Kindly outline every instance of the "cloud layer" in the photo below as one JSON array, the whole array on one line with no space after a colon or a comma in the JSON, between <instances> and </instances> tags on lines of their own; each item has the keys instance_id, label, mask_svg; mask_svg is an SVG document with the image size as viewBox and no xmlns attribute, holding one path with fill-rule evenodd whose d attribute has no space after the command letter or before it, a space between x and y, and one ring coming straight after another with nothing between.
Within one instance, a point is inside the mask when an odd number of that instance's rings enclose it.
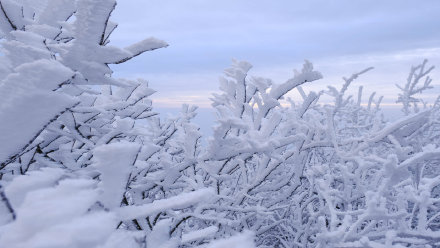
<instances>
[{"instance_id":1,"label":"cloud layer","mask_svg":"<svg viewBox=\"0 0 440 248\"><path fill-rule=\"evenodd\" d=\"M187 102L209 107L209 92L217 90L217 78L230 63L231 58L247 60L255 66L254 74L284 81L291 75L292 68L299 67L304 58L310 59L324 75L326 79L310 88L314 90L323 89L328 84L337 84L341 82L340 78L369 66L376 66L375 70L364 76L359 82L390 97L396 92L394 84L406 79L406 74L412 64L420 62L426 57L434 64L440 66L440 32L436 32L440 18L440 1L402 1L398 0L382 1L352 1L348 0L336 1L317 0L305 1L234 0L213 1L191 0L176 1L166 0L128 0L119 2L112 18L121 25L114 33L112 43L118 45L127 45L138 40L151 36L166 40L170 44L169 48L158 50L141 56L126 64L113 67L119 77L145 77L157 91L155 105L171 107ZM434 81L440 78L435 72Z\"/></svg>"}]
</instances>

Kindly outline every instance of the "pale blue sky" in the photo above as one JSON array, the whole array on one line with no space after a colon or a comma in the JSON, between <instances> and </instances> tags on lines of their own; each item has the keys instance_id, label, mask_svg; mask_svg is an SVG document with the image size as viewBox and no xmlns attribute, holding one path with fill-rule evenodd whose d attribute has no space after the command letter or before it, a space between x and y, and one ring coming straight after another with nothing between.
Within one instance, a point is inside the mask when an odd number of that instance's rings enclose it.
<instances>
[{"instance_id":1,"label":"pale blue sky","mask_svg":"<svg viewBox=\"0 0 440 248\"><path fill-rule=\"evenodd\" d=\"M378 91L385 96L386 102L391 103L395 101L396 90L395 83L404 83L410 66L427 58L438 68L433 75L434 83L438 85L440 80L440 1L416 1L394 0L381 1L325 0L294 1L246 0L225 0L219 1L197 0L120 0L112 19L120 24L113 36L112 45L124 46L150 36L165 40L171 45L167 48L144 54L123 65L113 67L117 76L133 78L142 77L150 81L150 85L159 92L154 96L155 107L176 107L183 103L195 104L204 107L210 106L209 95L218 89L218 79L224 68L228 67L232 58L248 61L254 65L252 75L269 77L280 83L293 75L292 69L299 67L304 59L309 59L324 75L325 79L307 88L317 90L324 89L328 84L336 85L341 83L340 78L370 66L377 68L360 79L354 86L363 84L366 92ZM440 84L433 93L440 94Z\"/></svg>"}]
</instances>

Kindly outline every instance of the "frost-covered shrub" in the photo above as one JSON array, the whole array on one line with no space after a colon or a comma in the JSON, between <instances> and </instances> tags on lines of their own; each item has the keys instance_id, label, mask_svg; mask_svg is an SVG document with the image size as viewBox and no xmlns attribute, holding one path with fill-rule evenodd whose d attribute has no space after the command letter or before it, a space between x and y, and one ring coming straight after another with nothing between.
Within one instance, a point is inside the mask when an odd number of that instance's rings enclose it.
<instances>
[{"instance_id":1,"label":"frost-covered shrub","mask_svg":"<svg viewBox=\"0 0 440 248\"><path fill-rule=\"evenodd\" d=\"M408 106L416 100L412 98L404 99L400 96L398 102L403 102L403 111L407 116L393 122L385 122L371 105L362 106L360 96L357 101L344 97L344 91L332 90L335 101L334 106L328 106L327 130L333 144L328 148L321 148L321 154L328 154L324 160L321 155L315 157L306 174L313 184L317 192L316 203L321 214L316 217L322 229L316 234L318 247L339 246L362 247L398 247L409 245L438 245L437 208L438 194L436 188L439 183L438 164L440 156L438 133L438 104L422 109L414 108L415 113L410 113ZM413 88L420 87L416 82L408 82L412 87L401 87L403 95L414 95ZM425 62L417 68L421 70L414 76L414 69L411 70L409 81L419 76L423 77L427 75L424 70ZM426 89L431 79L427 78L422 89ZM337 102L346 102L342 106ZM346 81L347 87L351 78Z\"/></svg>"},{"instance_id":2,"label":"frost-covered shrub","mask_svg":"<svg viewBox=\"0 0 440 248\"><path fill-rule=\"evenodd\" d=\"M286 244L290 234L286 228L292 227L294 223L287 223L288 217L291 213L290 202L295 195L306 190L302 183L303 172L308 152L304 147L310 145L309 129L304 113L315 105L318 95L312 92L308 95L304 95L304 102L297 108L288 111L280 106L280 99L288 92L305 83L320 79L322 74L313 70L312 64L306 61L301 72L296 72L293 78L282 84L276 84L268 79L247 76L251 64L236 61L231 68L224 71L228 78L221 79L221 88L222 94L214 95L213 104L218 114L218 125L214 127L214 134L204 155L204 163L211 182L216 189L219 198L217 203L218 207L212 206L215 212L221 213L223 219L219 231L226 234L247 229L253 230L258 235L258 244L272 246Z\"/></svg>"},{"instance_id":3,"label":"frost-covered shrub","mask_svg":"<svg viewBox=\"0 0 440 248\"><path fill-rule=\"evenodd\" d=\"M115 0L2 0L0 4L0 32L1 38L0 77L0 247L241 247L440 247L439 213L440 191L440 99L429 105L418 95L432 87L426 61L411 69L407 82L399 87L397 102L402 104L403 118L388 123L380 112L381 99L371 95L365 102L360 86L357 98L345 95L351 83L370 68L345 78L341 88L330 87L325 91L307 93L301 86L323 78L308 61L287 81L279 84L265 78L248 76L251 64L236 60L220 82L220 93L213 96L212 100L218 119L206 146L202 146L200 129L192 122L198 108L184 105L179 116L163 120L152 109L152 102L147 98L154 92L143 79L135 81L114 78L108 65L122 63L144 52L168 46L165 42L150 38L125 48L110 46L110 35L117 25L109 19L116 4ZM280 102L291 90L297 90L302 98L286 107ZM319 100L324 93L335 99L332 104L322 105Z\"/></svg>"},{"instance_id":4,"label":"frost-covered shrub","mask_svg":"<svg viewBox=\"0 0 440 248\"><path fill-rule=\"evenodd\" d=\"M0 2L0 23L2 43L0 95L3 100L0 109L0 173L2 181L1 206L1 217L0 246L11 247L154 247L175 247L184 242L192 242L205 236L177 231L179 217L187 208L192 209L201 201L209 202L206 197L212 194L210 189L202 187L191 188L182 177L181 172L198 148L197 128L188 121L194 117L194 108L185 108L181 117L161 123L152 111L149 97L153 92L144 80L133 81L111 78L112 72L108 65L122 63L144 52L168 46L165 42L150 38L125 48L117 48L109 44L109 37L117 25L109 20L116 3L112 0L41 1L37 4L31 1L6 0ZM139 122L145 118L149 125ZM145 224L151 215L152 221ZM183 164L175 165L176 160ZM63 236L55 235L62 231Z\"/></svg>"},{"instance_id":5,"label":"frost-covered shrub","mask_svg":"<svg viewBox=\"0 0 440 248\"><path fill-rule=\"evenodd\" d=\"M256 233L258 247L301 247L305 246L330 247L371 247L411 245L436 245L438 232L439 150L439 123L438 100L432 105L425 104L422 109L413 103L422 102L414 98L415 94L430 88L430 78L423 79L432 68L425 70L426 61L411 70L407 85L403 87L397 102L402 102L405 115L402 119L391 122L385 121L380 111L381 97L375 99L375 93L363 102L361 86L356 100L345 94L352 81L372 68L362 71L344 79L341 89L330 87L328 91L305 93L300 84L320 78L307 61L301 73L284 84L278 85L267 79L259 78L249 78L247 74L251 66L244 62L235 62L231 69L225 71L229 78L221 81L222 95L214 95L213 104L218 113L218 122L206 151L202 156L204 170L207 174L207 182L215 187L218 195L217 206L202 206L220 214L219 234L223 235L251 228ZM297 88L304 101L283 108L276 97L271 97L284 85L292 86L286 90ZM323 93L335 98L333 104L325 105L316 104ZM400 96L412 96L406 100Z\"/></svg>"},{"instance_id":6,"label":"frost-covered shrub","mask_svg":"<svg viewBox=\"0 0 440 248\"><path fill-rule=\"evenodd\" d=\"M151 116L151 102L146 98L154 92L143 81L135 82L113 79L108 64L122 63L144 52L167 46L165 42L152 38L145 40L123 49L108 45L110 34L117 25L108 20L117 2L111 0L95 1L84 0L74 1L41 1L41 6L20 1L2 1L2 46L4 56L1 57L2 70L1 97L6 100L2 103L1 119L10 121L2 126L0 130L4 139L0 160L3 175L23 173L33 166L31 161L42 160L49 162L58 162L71 169L86 166L90 158L90 151L93 146L106 143L127 137L133 121ZM22 130L17 137L12 137L17 129ZM104 90L99 90L98 84L102 86Z\"/></svg>"}]
</instances>

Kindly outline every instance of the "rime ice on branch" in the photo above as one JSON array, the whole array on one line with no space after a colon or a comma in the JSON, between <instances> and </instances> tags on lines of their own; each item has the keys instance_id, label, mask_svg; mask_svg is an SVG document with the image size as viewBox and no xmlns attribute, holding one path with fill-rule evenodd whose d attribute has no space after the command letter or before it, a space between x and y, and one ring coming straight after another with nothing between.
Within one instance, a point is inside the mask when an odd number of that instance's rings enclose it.
<instances>
[{"instance_id":1,"label":"rime ice on branch","mask_svg":"<svg viewBox=\"0 0 440 248\"><path fill-rule=\"evenodd\" d=\"M380 111L381 98L372 94L365 103L360 86L356 100L346 94L353 81L371 67L344 79L341 88L330 86L327 91L307 92L306 86L323 77L308 61L286 82L276 83L269 79L249 76L251 64L235 60L220 82L220 94L214 94L212 101L218 117L207 145L202 146L200 129L192 122L198 107L183 105L179 116L162 120L153 110L149 96L154 93L145 80L114 79L108 65L122 63L145 52L168 46L164 42L151 37L126 48L111 47L110 38L117 24L109 20L117 2L110 0L0 0L0 29L2 51L0 66L0 247L125 247L132 248L241 247L436 247L440 245L440 168L440 99L431 105L415 96L432 87L428 74L434 69L425 62L412 68L406 84L402 86L397 102L402 104L405 117L391 122L385 121ZM295 89L303 98L287 107L281 105L280 100ZM318 100L325 93L334 99L333 104L323 105Z\"/></svg>"}]
</instances>

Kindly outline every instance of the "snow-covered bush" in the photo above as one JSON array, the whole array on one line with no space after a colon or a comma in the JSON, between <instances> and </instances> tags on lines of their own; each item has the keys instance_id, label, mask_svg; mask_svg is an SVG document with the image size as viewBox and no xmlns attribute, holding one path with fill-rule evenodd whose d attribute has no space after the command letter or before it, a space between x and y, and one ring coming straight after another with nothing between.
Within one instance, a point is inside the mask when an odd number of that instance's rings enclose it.
<instances>
[{"instance_id":1,"label":"snow-covered bush","mask_svg":"<svg viewBox=\"0 0 440 248\"><path fill-rule=\"evenodd\" d=\"M301 72L296 72L293 78L282 84L275 84L269 79L253 77L248 77L248 72L251 67L248 63L235 61L232 68L225 71L228 78L222 79L221 84L222 95L214 95L213 104L217 111L218 119L218 124L214 129L214 133L203 159L207 173L218 194L218 207L212 206L215 211L219 212L224 219L221 224L220 231L226 234L247 229L254 231L258 237L258 244L269 246L286 244L290 234L285 228L294 223L286 223L291 210L289 206L293 197L306 189L302 184L303 173L308 151L303 148L312 142L305 113L317 103L318 95L313 92L304 96L303 104L289 112L280 106L280 99L287 93L305 83L317 80L322 77L320 73L313 70L312 64L306 61Z\"/></svg>"},{"instance_id":2,"label":"snow-covered bush","mask_svg":"<svg viewBox=\"0 0 440 248\"><path fill-rule=\"evenodd\" d=\"M361 86L356 99L346 95L347 89L356 78L373 68L369 68L344 79L341 89L330 87L328 91L304 93L301 84L321 78L308 61L302 70L284 84L277 85L268 79L251 77L247 75L251 66L244 62L237 62L224 73L230 78L221 80L222 95L214 95L213 104L217 111L218 124L201 161L206 172L207 183L216 189L218 196L216 206L201 206L219 214L218 224L220 236L251 229L257 236L257 245L261 247L302 247L306 246L333 247L385 247L408 245L436 245L438 230L439 148L439 115L438 100L432 105L425 104L423 110L412 104L419 101L412 97L407 99L400 96L413 95L429 88L430 78L424 78L432 68L425 71L426 61L411 70L407 86L398 88L403 90L397 101L403 103L402 109L406 116L393 122L386 122L380 111L381 97L375 99L375 92L363 103ZM284 93L297 87L303 101L287 107L280 106L280 88ZM333 104L325 105L317 104L322 93L334 98ZM413 114L409 110L409 106L413 106Z\"/></svg>"},{"instance_id":3,"label":"snow-covered bush","mask_svg":"<svg viewBox=\"0 0 440 248\"><path fill-rule=\"evenodd\" d=\"M429 87L430 80L427 76L423 86L418 85L419 80L427 75L424 63L412 69L406 87L399 87L402 91L397 102L402 102L405 116L399 120L392 122L383 122L375 110L359 105L360 99L356 102L350 99L346 100L346 104L329 108L331 113L328 117L329 133L333 138L333 146L322 151L330 155L325 161L319 160L312 165L307 173L309 180L314 180L314 185L318 193L317 200L320 210L325 213L317 218L323 227L317 237L317 242L319 247L338 246L361 247L404 247L411 245L418 247L436 246L440 244L438 238L439 233L438 222L438 196L439 175L438 164L440 160L438 102L421 110L414 105L415 114L410 112L409 106L416 102L415 98L401 96L411 96ZM336 100L345 98L340 92L334 95Z\"/></svg>"},{"instance_id":4,"label":"snow-covered bush","mask_svg":"<svg viewBox=\"0 0 440 248\"><path fill-rule=\"evenodd\" d=\"M403 118L390 122L383 118L380 108L381 99L372 94L365 102L360 86L356 100L346 95L351 83L370 68L345 78L341 88L332 87L317 93L303 90L302 85L321 79L322 75L308 61L285 83L277 83L265 78L248 76L251 64L235 60L220 82L220 93L213 96L212 101L217 114L217 121L207 145L202 146L200 129L193 122L197 107L184 105L179 116L163 120L152 109L152 102L147 98L154 92L145 80L114 79L108 65L122 63L144 52L165 47L165 42L150 38L125 48L111 47L110 36L117 25L109 20L116 5L115 0L1 0L0 5L0 32L1 40L0 75L0 247L241 247L440 247L440 168L440 97L435 103L427 103L417 95L432 87L427 62L412 68L406 83L397 87L401 90L396 103L402 103ZM281 101L291 90L296 90L302 98L285 106ZM332 104L321 105L319 99L325 93L334 99Z\"/></svg>"},{"instance_id":5,"label":"snow-covered bush","mask_svg":"<svg viewBox=\"0 0 440 248\"><path fill-rule=\"evenodd\" d=\"M194 235L182 236L181 230L171 237L172 223L177 217L171 215L195 206L212 194L211 190L201 187L194 189L183 184L179 187L174 186L174 181L181 177L177 166L172 163L176 160L185 163L197 151L186 150L181 154L180 141L188 143L188 149L197 149L197 140L191 139L198 130L189 124L195 109L187 109L181 118L169 121L167 125L160 124L151 109L151 102L148 98L153 92L144 80L134 81L111 78L112 72L108 65L122 63L144 52L168 46L165 42L151 38L122 49L109 45L109 37L117 25L108 20L117 2L110 0L95 1L91 0L66 1L51 0L35 2L10 0L0 2L0 15L2 44L0 93L3 100L0 109L1 124L0 129L0 173L2 179L1 206L1 223L5 224L0 231L0 242L2 247L147 247L176 247L182 242L194 241ZM157 216L148 228L142 225L149 216ZM157 182L162 184L158 193L148 188ZM140 119L147 119L149 126L142 125Z\"/></svg>"}]
</instances>

